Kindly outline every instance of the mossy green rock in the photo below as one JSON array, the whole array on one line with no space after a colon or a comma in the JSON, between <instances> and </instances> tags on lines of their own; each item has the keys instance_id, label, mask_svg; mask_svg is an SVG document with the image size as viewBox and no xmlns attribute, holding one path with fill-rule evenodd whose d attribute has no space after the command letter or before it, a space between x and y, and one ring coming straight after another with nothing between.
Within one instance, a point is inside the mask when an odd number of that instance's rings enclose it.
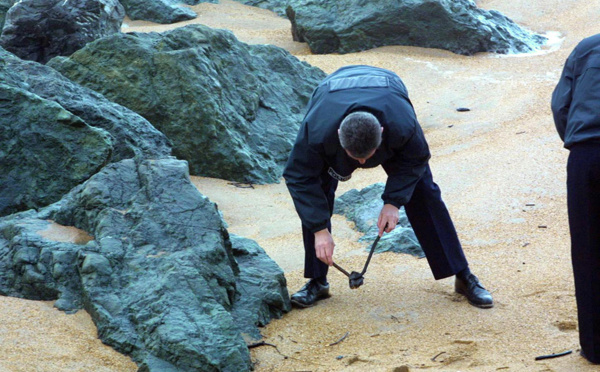
<instances>
[{"instance_id":1,"label":"mossy green rock","mask_svg":"<svg viewBox=\"0 0 600 372\"><path fill-rule=\"evenodd\" d=\"M0 46L23 59L44 63L56 55L69 55L91 41L120 31L125 12L119 0L18 0L6 13L4 24L0 38ZM2 12L2 3L0 3L0 12Z\"/></svg>"},{"instance_id":2,"label":"mossy green rock","mask_svg":"<svg viewBox=\"0 0 600 372\"><path fill-rule=\"evenodd\" d=\"M172 0L119 0L125 9L127 16L133 20L144 20L162 24L170 24L193 19L197 17L197 14L191 9L177 5L178 1Z\"/></svg>"},{"instance_id":3,"label":"mossy green rock","mask_svg":"<svg viewBox=\"0 0 600 372\"><path fill-rule=\"evenodd\" d=\"M12 6L15 2L15 0L0 0L0 34L3 32L1 32L5 22L6 13Z\"/></svg>"},{"instance_id":4,"label":"mossy green rock","mask_svg":"<svg viewBox=\"0 0 600 372\"><path fill-rule=\"evenodd\" d=\"M0 216L31 208L37 208L54 202L76 185L83 182L101 169L111 159L112 143L109 134L104 130L91 127L79 118L52 101L45 99L19 88L0 83L0 170Z\"/></svg>"},{"instance_id":5,"label":"mossy green rock","mask_svg":"<svg viewBox=\"0 0 600 372\"><path fill-rule=\"evenodd\" d=\"M545 43L546 38L521 27L498 11L481 9L471 0L402 0L398 1L378 0L342 0L334 1L312 0L290 0L286 13L292 24L292 35L296 41L307 42L312 52L316 54L339 53L351 53L388 45L404 45L444 49L461 55L471 55L479 52L508 53L521 53L536 50ZM275 6L279 6L279 0L275 0Z\"/></svg>"},{"instance_id":6,"label":"mossy green rock","mask_svg":"<svg viewBox=\"0 0 600 372\"><path fill-rule=\"evenodd\" d=\"M223 371L240 372L252 370L252 365L245 338L261 338L258 328L291 309L284 273L254 241L239 237L230 237L215 204L200 193L190 181L186 162L173 159L147 160L137 158L109 164L87 181L76 187L59 201L38 211L31 210L0 218L0 294L39 300L56 300L55 306L69 312L82 308L89 312L104 343L133 358L141 371ZM86 231L94 239L84 244L51 241L39 233L50 225L49 220Z\"/></svg>"},{"instance_id":7,"label":"mossy green rock","mask_svg":"<svg viewBox=\"0 0 600 372\"><path fill-rule=\"evenodd\" d=\"M268 9L276 13L281 16L286 17L286 7L290 4L290 0L234 0L246 5L253 6L261 8Z\"/></svg>"},{"instance_id":8,"label":"mossy green rock","mask_svg":"<svg viewBox=\"0 0 600 372\"><path fill-rule=\"evenodd\" d=\"M305 107L315 86L327 75L320 70L300 61L281 48L267 45L249 45L239 42L230 31L212 29L201 25L190 25L163 33L138 33L114 35L89 44L68 58L59 57L52 60L48 64L72 80L99 92L108 98L142 115L171 140L174 155L189 162L190 174L244 182L264 183L278 182L304 113Z\"/></svg>"},{"instance_id":9,"label":"mossy green rock","mask_svg":"<svg viewBox=\"0 0 600 372\"><path fill-rule=\"evenodd\" d=\"M0 47L0 93L3 97L0 102L0 216L31 208L40 208L58 200L73 187L86 180L107 163L135 157L154 158L169 156L171 151L166 137L141 116L126 108L108 100L96 92L73 83L54 70L39 63L21 60Z\"/></svg>"}]
</instances>

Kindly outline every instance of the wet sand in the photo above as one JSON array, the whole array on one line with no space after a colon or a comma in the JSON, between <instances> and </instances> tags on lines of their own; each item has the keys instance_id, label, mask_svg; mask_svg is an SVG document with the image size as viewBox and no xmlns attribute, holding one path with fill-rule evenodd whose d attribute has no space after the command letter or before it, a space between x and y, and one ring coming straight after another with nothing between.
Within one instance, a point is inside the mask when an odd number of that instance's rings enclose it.
<instances>
[{"instance_id":1,"label":"wet sand","mask_svg":"<svg viewBox=\"0 0 600 372\"><path fill-rule=\"evenodd\" d=\"M161 31L189 23L202 23L212 27L231 29L242 42L275 44L328 73L348 64L369 64L396 71L405 82L432 151L431 168L452 216L472 269L495 297L495 308L487 310L474 308L453 292L453 279L434 281L426 261L406 255L387 253L374 256L361 289L349 290L347 278L332 270L330 277L333 296L312 308L293 311L262 329L265 341L277 346L251 349L256 371L391 371L427 369L433 371L598 371L578 355L578 338L566 208L565 171L567 154L554 129L549 103L551 93L560 75L564 61L579 40L596 32L592 21L600 10L600 1L478 1L479 7L498 10L529 29L552 37L553 43L540 52L525 56L500 56L482 53L469 58L440 50L393 46L344 55L312 55L305 44L291 41L289 22L267 10L244 6L230 0L221 0L220 4L202 4L191 7L200 14L197 20L167 26L127 20L123 32ZM61 360L61 356L87 367L79 370L71 364L52 365L52 371L101 370L113 362L112 371L136 371L136 367L124 357L99 344L88 344L88 352L58 347L81 336L93 341L95 333L85 312L65 316L47 304L0 297L3 319L0 325L0 353L8 356L0 361L0 371L48 370L48 360ZM284 183L240 189L223 180L192 177L199 190L220 206L231 232L256 240L285 271L291 292L304 284L302 242L299 222ZM361 268L367 255L353 226L342 217L334 216L335 261L352 270ZM386 180L382 169L356 171L350 181L339 185L338 194ZM68 323L34 334L42 320L29 322L30 314L39 314L44 321L57 324L57 317ZM535 356L573 350L572 355L535 362ZM23 342L19 353L8 353L7 345ZM27 369L14 369L20 359L29 362ZM10 332L11 328L33 336L25 338ZM469 107L469 112L456 112L457 107Z\"/></svg>"}]
</instances>

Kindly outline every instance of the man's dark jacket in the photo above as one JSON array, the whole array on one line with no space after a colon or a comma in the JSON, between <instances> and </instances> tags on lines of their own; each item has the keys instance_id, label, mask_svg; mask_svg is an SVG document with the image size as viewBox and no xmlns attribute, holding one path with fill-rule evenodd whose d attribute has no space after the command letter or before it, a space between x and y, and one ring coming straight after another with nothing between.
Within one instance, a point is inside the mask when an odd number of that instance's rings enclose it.
<instances>
[{"instance_id":1,"label":"man's dark jacket","mask_svg":"<svg viewBox=\"0 0 600 372\"><path fill-rule=\"evenodd\" d=\"M567 59L560 79L552 95L552 110L556 127L565 147L570 148L573 144L592 141L600 143L600 33L587 38L580 42Z\"/></svg>"},{"instance_id":2,"label":"man's dark jacket","mask_svg":"<svg viewBox=\"0 0 600 372\"><path fill-rule=\"evenodd\" d=\"M400 207L410 200L415 186L424 173L430 156L429 149L404 85L398 76L392 72L384 69L367 66L348 66L340 69L327 77L315 90L308 105L307 113L303 121L283 174L297 211L304 226L313 232L325 229L330 218L330 213L325 193L321 186L320 177L330 176L342 181L348 180L357 167L370 168L381 164L389 177L382 198L384 203ZM362 165L348 156L340 144L337 131L345 116L355 111L367 111L376 116L383 127L382 143L373 156Z\"/></svg>"}]
</instances>

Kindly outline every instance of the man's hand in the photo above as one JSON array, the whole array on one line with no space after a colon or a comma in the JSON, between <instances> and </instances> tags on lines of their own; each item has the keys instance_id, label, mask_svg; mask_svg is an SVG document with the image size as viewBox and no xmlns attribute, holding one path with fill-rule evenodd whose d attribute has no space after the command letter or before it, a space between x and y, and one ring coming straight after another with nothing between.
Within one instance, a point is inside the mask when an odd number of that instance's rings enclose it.
<instances>
[{"instance_id":1,"label":"man's hand","mask_svg":"<svg viewBox=\"0 0 600 372\"><path fill-rule=\"evenodd\" d=\"M317 258L323 262L330 266L333 264L333 253L335 244L331 235L328 229L324 229L315 233L315 249Z\"/></svg>"},{"instance_id":2,"label":"man's hand","mask_svg":"<svg viewBox=\"0 0 600 372\"><path fill-rule=\"evenodd\" d=\"M389 204L385 204L382 209L379 216L378 220L377 225L379 229L379 236L381 237L384 231L388 233L392 231L396 226L398 222L399 218L399 209L393 205Z\"/></svg>"}]
</instances>

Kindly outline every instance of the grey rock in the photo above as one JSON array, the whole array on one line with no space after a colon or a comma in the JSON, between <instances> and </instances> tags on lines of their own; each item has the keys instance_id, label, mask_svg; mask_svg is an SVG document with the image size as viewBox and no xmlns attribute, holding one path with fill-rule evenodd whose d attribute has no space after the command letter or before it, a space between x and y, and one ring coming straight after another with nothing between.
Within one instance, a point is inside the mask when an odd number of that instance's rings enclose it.
<instances>
[{"instance_id":1,"label":"grey rock","mask_svg":"<svg viewBox=\"0 0 600 372\"><path fill-rule=\"evenodd\" d=\"M68 111L84 120L88 125L106 130L110 134L113 147L111 162L114 162L138 156L145 158L158 158L170 155L171 149L168 139L145 119L136 113L107 99L100 94L71 81L53 69L35 62L23 61L0 48L0 80L9 85L23 89L42 98L56 102Z\"/></svg>"},{"instance_id":2,"label":"grey rock","mask_svg":"<svg viewBox=\"0 0 600 372\"><path fill-rule=\"evenodd\" d=\"M7 12L14 4L16 0L0 0L0 36L2 33L2 29L4 25L5 21L6 14Z\"/></svg>"},{"instance_id":3,"label":"grey rock","mask_svg":"<svg viewBox=\"0 0 600 372\"><path fill-rule=\"evenodd\" d=\"M238 295L232 310L232 315L236 323L240 325L240 330L249 338L258 339L262 337L257 328L267 325L273 317L279 318L286 312L291 311L291 305L285 277L282 270L265 252L255 241L234 235L230 236L234 256L240 269L237 281Z\"/></svg>"},{"instance_id":4,"label":"grey rock","mask_svg":"<svg viewBox=\"0 0 600 372\"><path fill-rule=\"evenodd\" d=\"M144 20L162 24L170 24L193 19L197 17L197 14L191 9L180 6L178 1L172 0L120 0L125 9L126 14L133 20Z\"/></svg>"},{"instance_id":5,"label":"grey rock","mask_svg":"<svg viewBox=\"0 0 600 372\"><path fill-rule=\"evenodd\" d=\"M68 58L58 57L47 64L72 80L101 93L111 100L129 108L146 118L173 142L173 155L188 161L191 174L237 181L258 183L278 182L304 113L305 108L314 88L327 74L300 61L281 48L268 45L249 45L239 42L230 31L212 29L201 25L190 25L160 34L119 34L96 41Z\"/></svg>"},{"instance_id":6,"label":"grey rock","mask_svg":"<svg viewBox=\"0 0 600 372\"><path fill-rule=\"evenodd\" d=\"M334 213L342 215L355 223L356 229L365 234L358 240L368 243L367 249L371 249L371 244L378 235L377 221L383 205L381 197L385 187L384 183L377 183L360 190L353 189L336 198L334 205ZM424 257L425 255L419 243L409 222L403 207L399 209L399 220L397 225L392 232L384 234L378 243L375 252L378 253L389 251L397 253L407 253L419 257Z\"/></svg>"},{"instance_id":7,"label":"grey rock","mask_svg":"<svg viewBox=\"0 0 600 372\"><path fill-rule=\"evenodd\" d=\"M51 301L61 297L55 304L57 308L69 312L79 308L83 305L81 295L81 287L79 283L69 279L77 276L77 267L73 264L81 247L75 244L56 242L44 239L38 232L48 228L51 222L37 218L37 212L31 210L11 216L10 220L0 219L0 284L0 295L19 297L35 300Z\"/></svg>"},{"instance_id":8,"label":"grey rock","mask_svg":"<svg viewBox=\"0 0 600 372\"><path fill-rule=\"evenodd\" d=\"M265 9L268 9L276 13L281 16L286 17L286 9L290 3L290 0L234 0L246 5L253 6Z\"/></svg>"},{"instance_id":9,"label":"grey rock","mask_svg":"<svg viewBox=\"0 0 600 372\"><path fill-rule=\"evenodd\" d=\"M108 35L120 32L120 28L125 14L123 7L118 0L21 0L8 10L0 41L1 46L23 59L45 63L54 56L71 54L89 42Z\"/></svg>"},{"instance_id":10,"label":"grey rock","mask_svg":"<svg viewBox=\"0 0 600 372\"><path fill-rule=\"evenodd\" d=\"M312 52L316 54L356 52L387 45L405 45L445 49L461 55L471 55L479 52L510 53L522 53L538 49L546 41L545 37L528 31L497 11L489 11L478 8L472 0L407 0L390 2L386 0L344 0L336 1L292 0L285 13L292 23L292 34L295 41L307 42Z\"/></svg>"},{"instance_id":11,"label":"grey rock","mask_svg":"<svg viewBox=\"0 0 600 372\"><path fill-rule=\"evenodd\" d=\"M190 181L186 162L173 159L147 160L130 159L108 165L86 182L75 188L60 201L37 212L29 211L0 218L0 293L13 296L50 300L58 298L56 303L62 310L73 311L82 307L90 313L103 342L132 357L143 371L248 371L252 368L249 354L243 334L258 335L257 327L289 310L289 300L282 272L255 243L242 238L229 238L215 204L199 193ZM53 242L40 237L39 230L48 224L48 220L83 229L95 238L84 245Z\"/></svg>"},{"instance_id":12,"label":"grey rock","mask_svg":"<svg viewBox=\"0 0 600 372\"><path fill-rule=\"evenodd\" d=\"M47 205L55 201L76 185L86 180L108 163L112 150L112 142L107 132L101 129L91 127L55 102L40 97L20 88L0 83L0 170L0 216L31 208Z\"/></svg>"},{"instance_id":13,"label":"grey rock","mask_svg":"<svg viewBox=\"0 0 600 372\"><path fill-rule=\"evenodd\" d=\"M31 208L43 207L58 200L73 187L86 180L106 163L135 157L158 158L170 155L171 149L166 137L141 116L126 108L108 100L100 94L72 82L53 69L35 62L25 61L0 48L0 79L5 100L0 102L0 163L4 171L0 173L0 216ZM95 133L107 143L101 146L103 151L86 136ZM71 132L68 141L56 128ZM97 152L94 159L85 156L90 156L95 147ZM67 125L68 119L78 124ZM73 138L79 132L82 138Z\"/></svg>"},{"instance_id":14,"label":"grey rock","mask_svg":"<svg viewBox=\"0 0 600 372\"><path fill-rule=\"evenodd\" d=\"M220 1L218 0L179 0L179 2L188 5L196 5L202 3L217 3Z\"/></svg>"}]
</instances>

